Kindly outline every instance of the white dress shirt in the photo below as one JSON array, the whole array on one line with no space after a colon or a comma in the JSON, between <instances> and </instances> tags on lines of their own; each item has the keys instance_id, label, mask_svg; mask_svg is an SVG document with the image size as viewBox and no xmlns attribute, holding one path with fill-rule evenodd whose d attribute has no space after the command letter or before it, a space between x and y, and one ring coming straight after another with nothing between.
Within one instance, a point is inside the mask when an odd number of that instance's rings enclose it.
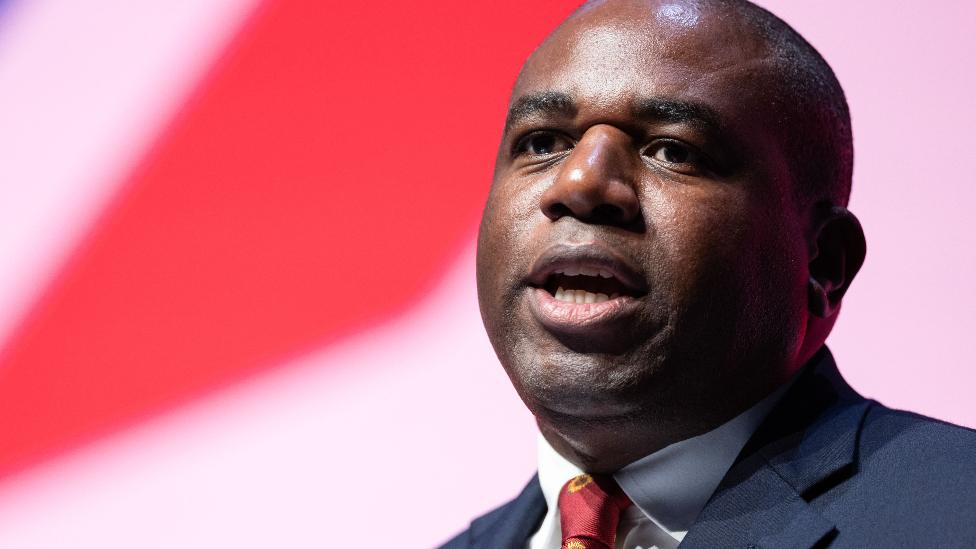
<instances>
[{"instance_id":1,"label":"white dress shirt","mask_svg":"<svg viewBox=\"0 0 976 549\"><path fill-rule=\"evenodd\" d=\"M634 504L622 513L618 529L616 549L672 549L677 547L750 437L793 381L787 383L748 410L724 424L704 434L674 443L626 466L613 475L615 479ZM560 490L567 481L583 472L555 451L540 434L538 438L538 470L540 483L548 509L539 529L530 539L527 549L559 549L561 544L561 529L557 503Z\"/></svg>"}]
</instances>

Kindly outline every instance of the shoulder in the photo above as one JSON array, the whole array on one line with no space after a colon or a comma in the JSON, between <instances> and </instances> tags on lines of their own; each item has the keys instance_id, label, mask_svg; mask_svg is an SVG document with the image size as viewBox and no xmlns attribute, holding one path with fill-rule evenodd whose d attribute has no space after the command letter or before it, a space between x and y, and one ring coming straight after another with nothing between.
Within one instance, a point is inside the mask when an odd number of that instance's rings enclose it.
<instances>
[{"instance_id":1,"label":"shoulder","mask_svg":"<svg viewBox=\"0 0 976 549\"><path fill-rule=\"evenodd\" d=\"M961 547L976 543L976 529L971 514L976 505L976 431L913 413L889 408L872 401L863 418L857 445L857 459L848 479L815 499L812 504L837 524L839 531L838 546L889 546L909 540L924 541L928 546Z\"/></svg>"},{"instance_id":2,"label":"shoulder","mask_svg":"<svg viewBox=\"0 0 976 549\"><path fill-rule=\"evenodd\" d=\"M874 478L897 479L902 486L890 488L901 490L916 488L938 489L942 496L950 498L956 496L976 504L976 431L963 427L910 412L888 408L878 403L872 403L863 420L858 447L859 451L859 471Z\"/></svg>"},{"instance_id":3,"label":"shoulder","mask_svg":"<svg viewBox=\"0 0 976 549\"><path fill-rule=\"evenodd\" d=\"M440 549L465 549L473 546L474 540L481 538L483 533L499 522L503 522L503 518L512 512L513 507L517 504L518 497L493 510L473 520L469 527L441 546Z\"/></svg>"},{"instance_id":4,"label":"shoulder","mask_svg":"<svg viewBox=\"0 0 976 549\"><path fill-rule=\"evenodd\" d=\"M932 439L939 439L951 444L950 448L959 445L970 448L976 443L976 430L943 421L912 412L889 408L875 401L871 401L871 405L865 417L861 435L868 438L864 442L876 442L882 440L896 443Z\"/></svg>"},{"instance_id":5,"label":"shoulder","mask_svg":"<svg viewBox=\"0 0 976 549\"><path fill-rule=\"evenodd\" d=\"M462 549L483 547L502 548L522 548L538 527L547 509L544 497L537 476L533 476L519 495L507 503L475 519L468 528L441 546L441 549Z\"/></svg>"},{"instance_id":6,"label":"shoulder","mask_svg":"<svg viewBox=\"0 0 976 549\"><path fill-rule=\"evenodd\" d=\"M470 547L474 547L474 541L483 538L483 534L489 531L500 523L504 523L503 518L510 513L517 502L517 498L473 520L469 527L444 544L440 549L466 549Z\"/></svg>"}]
</instances>

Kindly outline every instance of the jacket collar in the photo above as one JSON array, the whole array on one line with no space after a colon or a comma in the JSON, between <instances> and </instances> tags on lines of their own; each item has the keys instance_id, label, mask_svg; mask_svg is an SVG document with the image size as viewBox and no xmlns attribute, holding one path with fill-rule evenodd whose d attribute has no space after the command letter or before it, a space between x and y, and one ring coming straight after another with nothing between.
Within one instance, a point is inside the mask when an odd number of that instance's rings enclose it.
<instances>
[{"instance_id":1,"label":"jacket collar","mask_svg":"<svg viewBox=\"0 0 976 549\"><path fill-rule=\"evenodd\" d=\"M473 521L470 527L469 548L476 549L522 548L538 527L547 509L546 504L537 475L535 475L515 500L496 510Z\"/></svg>"},{"instance_id":2,"label":"jacket collar","mask_svg":"<svg viewBox=\"0 0 976 549\"><path fill-rule=\"evenodd\" d=\"M824 347L817 354L743 450L681 544L681 548L744 547L766 547L806 549L835 534L834 524L818 513L809 502L850 475L854 471L857 455L857 438L863 418L870 404L848 386L840 375L828 350Z\"/></svg>"}]
</instances>

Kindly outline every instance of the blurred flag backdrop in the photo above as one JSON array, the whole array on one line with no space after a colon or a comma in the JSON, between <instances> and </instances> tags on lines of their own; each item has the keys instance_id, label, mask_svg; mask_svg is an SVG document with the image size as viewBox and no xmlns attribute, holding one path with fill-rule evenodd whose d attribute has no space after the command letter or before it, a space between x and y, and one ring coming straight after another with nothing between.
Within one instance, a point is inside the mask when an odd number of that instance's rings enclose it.
<instances>
[{"instance_id":1,"label":"blurred flag backdrop","mask_svg":"<svg viewBox=\"0 0 976 549\"><path fill-rule=\"evenodd\" d=\"M208 547L433 546L476 515L514 495L534 469L534 426L499 367L480 325L474 287L473 244L511 85L525 56L578 2L325 2L309 0L86 0L0 0L0 547ZM857 149L853 209L865 223L870 253L830 342L847 377L859 390L886 403L971 426L976 424L972 351L976 241L971 220L976 178L967 163L976 144L972 61L976 8L963 1L920 7L916 2L761 2L797 27L833 64L852 104Z\"/></svg>"}]
</instances>

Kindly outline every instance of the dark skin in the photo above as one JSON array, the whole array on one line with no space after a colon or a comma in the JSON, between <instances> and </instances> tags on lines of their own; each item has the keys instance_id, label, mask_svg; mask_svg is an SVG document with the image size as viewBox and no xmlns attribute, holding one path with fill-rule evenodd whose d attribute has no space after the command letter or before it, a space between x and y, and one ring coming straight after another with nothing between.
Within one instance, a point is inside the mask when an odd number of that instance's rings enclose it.
<instances>
[{"instance_id":1,"label":"dark skin","mask_svg":"<svg viewBox=\"0 0 976 549\"><path fill-rule=\"evenodd\" d=\"M834 323L843 296L864 258L864 238L856 218L841 205L799 200L783 140L781 114L768 107L777 76L764 40L745 31L736 18L710 8L648 2L608 2L580 10L552 34L527 61L515 87L479 238L478 285L482 315L491 341L516 390L536 418L542 434L561 455L589 472L612 472L671 443L709 431L752 406L782 384L819 349ZM613 298L591 306L553 298L556 289L575 285ZM592 276L566 278L574 269Z\"/></svg>"}]
</instances>

